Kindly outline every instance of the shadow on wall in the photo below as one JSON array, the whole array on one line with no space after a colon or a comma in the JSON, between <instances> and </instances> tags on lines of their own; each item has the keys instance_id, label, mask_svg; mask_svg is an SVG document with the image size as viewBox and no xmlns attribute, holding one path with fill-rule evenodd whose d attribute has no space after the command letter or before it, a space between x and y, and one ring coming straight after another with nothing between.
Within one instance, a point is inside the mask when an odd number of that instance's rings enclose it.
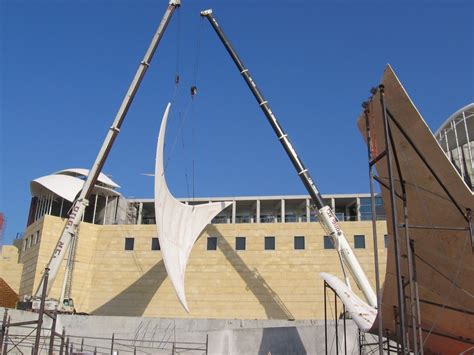
<instances>
[{"instance_id":1,"label":"shadow on wall","mask_svg":"<svg viewBox=\"0 0 474 355\"><path fill-rule=\"evenodd\" d=\"M255 267L253 270L248 267L237 252L234 249L213 225L208 225L207 232L211 235L218 236L218 247L223 253L232 266L246 284L248 289L252 292L264 309L268 319L294 319L294 317L284 304L278 295L268 284Z\"/></svg>"},{"instance_id":2,"label":"shadow on wall","mask_svg":"<svg viewBox=\"0 0 474 355\"><path fill-rule=\"evenodd\" d=\"M258 355L266 355L270 354L274 355L285 354L306 355L307 352L296 327L284 327L280 328L264 328L260 345L258 352Z\"/></svg>"},{"instance_id":3,"label":"shadow on wall","mask_svg":"<svg viewBox=\"0 0 474 355\"><path fill-rule=\"evenodd\" d=\"M142 316L155 294L166 278L167 276L163 260L162 260L154 266L131 285L119 294L98 308L91 312L93 315L109 315L132 316Z\"/></svg>"}]
</instances>

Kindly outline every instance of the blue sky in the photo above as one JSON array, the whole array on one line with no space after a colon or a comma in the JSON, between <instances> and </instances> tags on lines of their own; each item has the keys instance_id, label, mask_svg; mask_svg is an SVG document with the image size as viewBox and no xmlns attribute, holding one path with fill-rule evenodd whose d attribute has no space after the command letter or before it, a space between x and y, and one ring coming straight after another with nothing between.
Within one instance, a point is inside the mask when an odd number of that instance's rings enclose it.
<instances>
[{"instance_id":1,"label":"blue sky","mask_svg":"<svg viewBox=\"0 0 474 355\"><path fill-rule=\"evenodd\" d=\"M369 95L370 87L377 84L387 63L391 63L405 87L433 131L454 111L474 100L473 1L217 1L183 1L183 5L173 18L122 128L104 169L120 186L125 197L153 197L153 179L140 174L153 172L155 144L162 113L168 101L174 97L173 113L167 134L169 163L166 178L175 196L212 196L304 194L305 190L251 94L210 25L199 17L199 10L211 8L287 132L322 193L355 193L368 191L366 150L355 124L362 103ZM32 179L69 167L90 167L167 4L164 0L130 1L47 1L5 0L0 2L1 49L0 71L0 209L8 220L3 242L10 243L16 232L24 231L30 198L29 183ZM183 130L179 133L179 111L183 115L189 105ZM191 105L189 92L191 85L197 85L198 93ZM174 78L178 70L181 78L180 86L175 90Z\"/></svg>"}]
</instances>

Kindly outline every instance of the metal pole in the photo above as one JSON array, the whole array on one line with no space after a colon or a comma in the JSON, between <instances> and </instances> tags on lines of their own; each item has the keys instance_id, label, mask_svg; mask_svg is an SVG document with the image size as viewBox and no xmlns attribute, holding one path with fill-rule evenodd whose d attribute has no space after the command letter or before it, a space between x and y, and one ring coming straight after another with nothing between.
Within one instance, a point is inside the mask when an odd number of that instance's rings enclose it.
<instances>
[{"instance_id":1,"label":"metal pole","mask_svg":"<svg viewBox=\"0 0 474 355\"><path fill-rule=\"evenodd\" d=\"M418 313L417 310L417 303L415 299L416 295L415 293L415 289L413 271L413 261L412 250L410 244L409 228L407 200L405 188L404 189L404 193L403 206L404 212L405 234L407 253L409 275L410 297L410 313L412 329L413 343L413 350L414 354L418 354L417 328L418 324L417 317ZM404 185L404 181L400 182Z\"/></svg>"},{"instance_id":2,"label":"metal pole","mask_svg":"<svg viewBox=\"0 0 474 355\"><path fill-rule=\"evenodd\" d=\"M336 347L336 355L340 354L339 353L339 349L338 334L338 322L337 305L337 295L335 291L333 289L334 294L335 308L335 329Z\"/></svg>"},{"instance_id":3,"label":"metal pole","mask_svg":"<svg viewBox=\"0 0 474 355\"><path fill-rule=\"evenodd\" d=\"M41 299L37 325L36 335L35 342L32 354L37 355L39 352L39 348L41 335L41 331L43 323L44 310L47 290L48 284L49 273L49 269L50 268L46 267L44 272L43 281L43 287Z\"/></svg>"},{"instance_id":4,"label":"metal pole","mask_svg":"<svg viewBox=\"0 0 474 355\"><path fill-rule=\"evenodd\" d=\"M392 143L389 134L389 126L386 106L384 96L384 86L380 84L379 88L384 124L384 132L386 144L388 173L390 184L390 195L392 224L394 241L395 261L396 267L397 285L398 307L400 315L400 320L399 324L400 330L400 337L403 353L406 354L405 316L403 312L404 308L403 290L403 286L401 278L400 253L400 244L397 224L397 216L395 194L395 185L392 166Z\"/></svg>"},{"instance_id":5,"label":"metal pole","mask_svg":"<svg viewBox=\"0 0 474 355\"><path fill-rule=\"evenodd\" d=\"M343 320L344 338L344 354L347 355L347 337L346 320L346 311L344 303L343 306Z\"/></svg>"},{"instance_id":6,"label":"metal pole","mask_svg":"<svg viewBox=\"0 0 474 355\"><path fill-rule=\"evenodd\" d=\"M63 327L61 338L60 347L60 355L63 355L64 350L65 336L65 328Z\"/></svg>"},{"instance_id":7,"label":"metal pole","mask_svg":"<svg viewBox=\"0 0 474 355\"><path fill-rule=\"evenodd\" d=\"M65 349L65 354L68 355L69 355L69 336L66 340Z\"/></svg>"},{"instance_id":8,"label":"metal pole","mask_svg":"<svg viewBox=\"0 0 474 355\"><path fill-rule=\"evenodd\" d=\"M390 355L391 347L390 349L390 344L389 331L387 330L386 338L387 340L387 354Z\"/></svg>"},{"instance_id":9,"label":"metal pole","mask_svg":"<svg viewBox=\"0 0 474 355\"><path fill-rule=\"evenodd\" d=\"M7 320L8 316L8 309L6 308L5 307L4 314L2 322L2 327L0 333L0 352L1 350L3 345L6 329Z\"/></svg>"},{"instance_id":10,"label":"metal pole","mask_svg":"<svg viewBox=\"0 0 474 355\"><path fill-rule=\"evenodd\" d=\"M369 166L369 176L370 188L371 202L372 224L373 235L374 253L374 261L376 285L377 304L378 312L377 316L378 320L378 337L379 355L383 355L383 320L381 308L382 308L382 291L380 285L380 272L379 268L378 245L377 225L376 221L375 192L373 178L374 178L373 165L369 163L373 160L371 150L372 140L369 117L369 111L366 106L364 109L366 128L368 152Z\"/></svg>"},{"instance_id":11,"label":"metal pole","mask_svg":"<svg viewBox=\"0 0 474 355\"><path fill-rule=\"evenodd\" d=\"M82 338L80 350L82 353L84 346L84 338Z\"/></svg>"},{"instance_id":12,"label":"metal pole","mask_svg":"<svg viewBox=\"0 0 474 355\"><path fill-rule=\"evenodd\" d=\"M54 281L71 239L74 235L83 215L88 202L89 197L111 149L114 142L120 131L121 126L137 92L165 30L176 8L180 6L180 0L170 0L164 15L141 62L117 113L92 166L79 196L75 201L68 219L47 266L51 268L51 275L52 281ZM36 294L38 294L41 287L41 283Z\"/></svg>"},{"instance_id":13,"label":"metal pole","mask_svg":"<svg viewBox=\"0 0 474 355\"><path fill-rule=\"evenodd\" d=\"M3 345L3 354L7 354L8 352L8 341L9 327L11 320L11 316L8 316L8 318L7 322L5 326L4 347ZM2 350L0 347L0 351Z\"/></svg>"},{"instance_id":14,"label":"metal pole","mask_svg":"<svg viewBox=\"0 0 474 355\"><path fill-rule=\"evenodd\" d=\"M57 310L55 310L52 320L52 322L50 334L49 351L49 355L53 355L54 351L55 332L56 328L57 316Z\"/></svg>"},{"instance_id":15,"label":"metal pole","mask_svg":"<svg viewBox=\"0 0 474 355\"><path fill-rule=\"evenodd\" d=\"M328 345L327 336L327 297L326 295L327 283L328 282L324 281L324 327L325 333L324 331L325 337L325 354L327 355L328 353L328 348L327 350Z\"/></svg>"},{"instance_id":16,"label":"metal pole","mask_svg":"<svg viewBox=\"0 0 474 355\"><path fill-rule=\"evenodd\" d=\"M410 246L412 259L413 269L413 278L415 289L416 312L417 312L416 318L417 324L418 335L419 343L419 353L422 355L424 354L423 345L423 340L421 322L421 313L419 299L418 283L417 280L416 268L415 251L414 240L410 240Z\"/></svg>"},{"instance_id":17,"label":"metal pole","mask_svg":"<svg viewBox=\"0 0 474 355\"><path fill-rule=\"evenodd\" d=\"M111 343L111 349L110 354L113 355L114 353L114 333L112 334Z\"/></svg>"}]
</instances>

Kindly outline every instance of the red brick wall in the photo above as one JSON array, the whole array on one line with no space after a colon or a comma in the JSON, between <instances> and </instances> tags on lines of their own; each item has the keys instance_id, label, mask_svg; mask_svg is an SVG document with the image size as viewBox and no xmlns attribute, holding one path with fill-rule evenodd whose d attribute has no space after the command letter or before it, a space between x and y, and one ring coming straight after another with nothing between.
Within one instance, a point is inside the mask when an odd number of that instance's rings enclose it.
<instances>
[{"instance_id":1,"label":"red brick wall","mask_svg":"<svg viewBox=\"0 0 474 355\"><path fill-rule=\"evenodd\" d=\"M18 296L12 288L1 278L0 279L0 305L1 307L14 308L18 299Z\"/></svg>"}]
</instances>

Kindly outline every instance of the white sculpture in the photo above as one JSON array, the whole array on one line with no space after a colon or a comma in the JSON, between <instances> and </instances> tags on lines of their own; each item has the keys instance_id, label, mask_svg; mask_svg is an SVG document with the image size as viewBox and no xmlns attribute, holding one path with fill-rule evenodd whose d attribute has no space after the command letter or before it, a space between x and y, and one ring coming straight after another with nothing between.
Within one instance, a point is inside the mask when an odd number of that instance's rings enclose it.
<instances>
[{"instance_id":1,"label":"white sculpture","mask_svg":"<svg viewBox=\"0 0 474 355\"><path fill-rule=\"evenodd\" d=\"M184 204L179 201L170 193L165 180L163 158L165 134L168 116L171 104L169 102L163 116L158 139L157 147L155 171L155 209L156 223L162 256L168 275L175 289L179 300L189 314L189 309L187 304L184 287L185 272L189 256L193 246L198 237L206 226L218 214L224 209L233 203L231 202L225 202L211 203L193 206Z\"/></svg>"},{"instance_id":2,"label":"white sculpture","mask_svg":"<svg viewBox=\"0 0 474 355\"><path fill-rule=\"evenodd\" d=\"M333 275L324 272L319 274L337 294L345 306L347 311L350 315L350 318L354 320L360 330L364 332L368 332L374 324L377 314L377 309L372 307L362 300L343 282Z\"/></svg>"}]
</instances>

